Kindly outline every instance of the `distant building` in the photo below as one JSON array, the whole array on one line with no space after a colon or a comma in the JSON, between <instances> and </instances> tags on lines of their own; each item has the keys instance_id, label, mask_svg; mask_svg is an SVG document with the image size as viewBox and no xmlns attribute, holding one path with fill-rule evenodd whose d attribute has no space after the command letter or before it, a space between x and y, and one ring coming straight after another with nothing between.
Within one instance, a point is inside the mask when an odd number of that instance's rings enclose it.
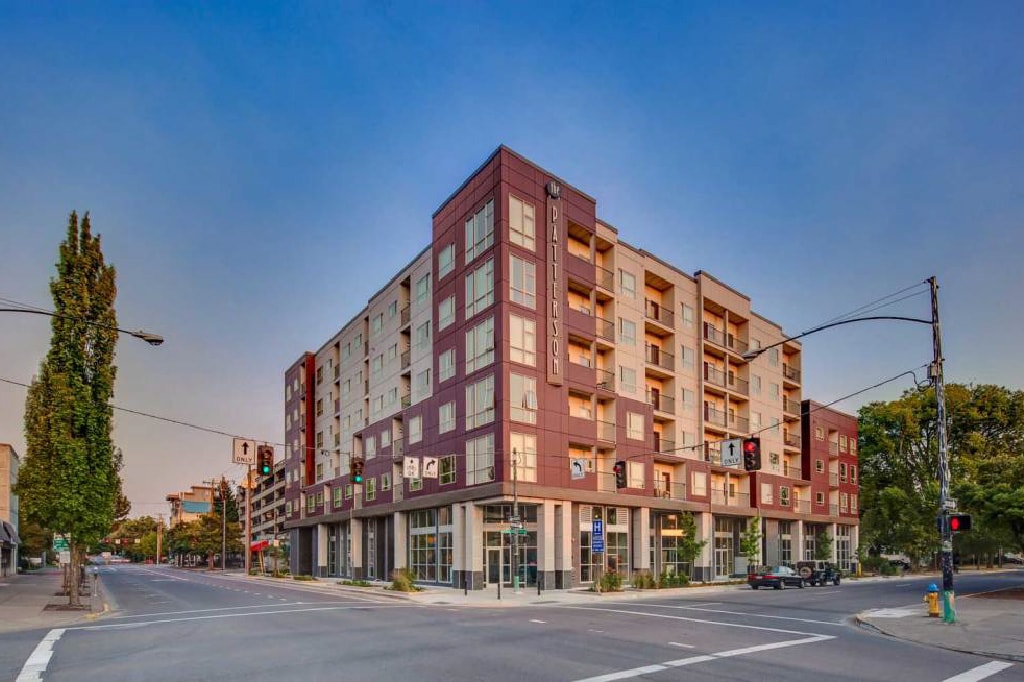
<instances>
[{"instance_id":1,"label":"distant building","mask_svg":"<svg viewBox=\"0 0 1024 682\"><path fill-rule=\"evenodd\" d=\"M20 460L12 445L0 443L0 576L7 576L16 572L19 543L19 509L18 496L13 493L13 487L17 483Z\"/></svg>"},{"instance_id":2,"label":"distant building","mask_svg":"<svg viewBox=\"0 0 1024 682\"><path fill-rule=\"evenodd\" d=\"M213 487L206 485L193 485L190 490L177 493L171 493L166 496L166 500L170 505L170 516L169 527L174 528L180 523L186 523L198 519L201 515L211 513L213 509Z\"/></svg>"}]
</instances>

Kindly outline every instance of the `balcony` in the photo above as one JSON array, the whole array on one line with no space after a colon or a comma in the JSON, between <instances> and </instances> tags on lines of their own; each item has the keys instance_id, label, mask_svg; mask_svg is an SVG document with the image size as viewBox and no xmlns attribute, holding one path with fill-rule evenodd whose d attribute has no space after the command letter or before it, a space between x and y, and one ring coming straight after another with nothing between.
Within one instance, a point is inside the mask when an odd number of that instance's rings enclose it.
<instances>
[{"instance_id":1,"label":"balcony","mask_svg":"<svg viewBox=\"0 0 1024 682\"><path fill-rule=\"evenodd\" d=\"M405 451L405 438L394 438L392 445L393 453L393 458L399 458L403 456Z\"/></svg>"},{"instance_id":2,"label":"balcony","mask_svg":"<svg viewBox=\"0 0 1024 682\"><path fill-rule=\"evenodd\" d=\"M407 394L402 396L401 397L400 402L402 410L411 406L411 394Z\"/></svg>"},{"instance_id":3,"label":"balcony","mask_svg":"<svg viewBox=\"0 0 1024 682\"><path fill-rule=\"evenodd\" d=\"M596 420L596 435L597 439L610 442L615 442L616 438L616 425L615 423L602 420Z\"/></svg>"},{"instance_id":4,"label":"balcony","mask_svg":"<svg viewBox=\"0 0 1024 682\"><path fill-rule=\"evenodd\" d=\"M715 505L745 508L750 508L749 494L744 492L730 492L726 490L717 488L712 488L711 493L711 503Z\"/></svg>"},{"instance_id":5,"label":"balcony","mask_svg":"<svg viewBox=\"0 0 1024 682\"><path fill-rule=\"evenodd\" d=\"M662 439L660 433L654 432L654 451L658 453L667 454L677 454L675 441L663 438Z\"/></svg>"},{"instance_id":6,"label":"balcony","mask_svg":"<svg viewBox=\"0 0 1024 682\"><path fill-rule=\"evenodd\" d=\"M704 381L718 387L725 388L726 384L726 376L725 372L708 363L704 363Z\"/></svg>"},{"instance_id":7,"label":"balcony","mask_svg":"<svg viewBox=\"0 0 1024 682\"><path fill-rule=\"evenodd\" d=\"M598 286L610 292L614 292L614 273L600 266L595 266L595 278L597 286Z\"/></svg>"},{"instance_id":8,"label":"balcony","mask_svg":"<svg viewBox=\"0 0 1024 682\"><path fill-rule=\"evenodd\" d=\"M705 322L703 325L703 331L704 339L717 345L722 347L726 347L725 334L710 323Z\"/></svg>"},{"instance_id":9,"label":"balcony","mask_svg":"<svg viewBox=\"0 0 1024 682\"><path fill-rule=\"evenodd\" d=\"M811 505L809 500L800 500L794 498L793 506L793 510L798 513L803 514L811 514Z\"/></svg>"},{"instance_id":10,"label":"balcony","mask_svg":"<svg viewBox=\"0 0 1024 682\"><path fill-rule=\"evenodd\" d=\"M728 428L733 431L745 433L749 432L749 419L746 417L739 416L729 412L728 419Z\"/></svg>"},{"instance_id":11,"label":"balcony","mask_svg":"<svg viewBox=\"0 0 1024 682\"><path fill-rule=\"evenodd\" d=\"M671 500L682 501L686 500L685 484L680 482L671 482L657 481L654 486L653 491L655 497Z\"/></svg>"},{"instance_id":12,"label":"balcony","mask_svg":"<svg viewBox=\"0 0 1024 682\"><path fill-rule=\"evenodd\" d=\"M595 370L596 376L596 388L609 391L615 391L615 373L612 371L599 368Z\"/></svg>"},{"instance_id":13,"label":"balcony","mask_svg":"<svg viewBox=\"0 0 1024 682\"><path fill-rule=\"evenodd\" d=\"M334 381L336 382L340 381L340 365L335 365L334 370Z\"/></svg>"},{"instance_id":14,"label":"balcony","mask_svg":"<svg viewBox=\"0 0 1024 682\"><path fill-rule=\"evenodd\" d=\"M727 414L723 411L717 409L711 406L705 406L704 411L704 418L705 424L710 424L721 428L725 428L727 424Z\"/></svg>"},{"instance_id":15,"label":"balcony","mask_svg":"<svg viewBox=\"0 0 1024 682\"><path fill-rule=\"evenodd\" d=\"M839 483L839 477L837 472L829 472L829 481L830 487L838 487Z\"/></svg>"},{"instance_id":16,"label":"balcony","mask_svg":"<svg viewBox=\"0 0 1024 682\"><path fill-rule=\"evenodd\" d=\"M789 398L783 395L783 411L787 414L798 416L800 415L800 402Z\"/></svg>"},{"instance_id":17,"label":"balcony","mask_svg":"<svg viewBox=\"0 0 1024 682\"><path fill-rule=\"evenodd\" d=\"M719 465L721 464L721 451L719 447L706 442L703 446L703 455L704 461Z\"/></svg>"},{"instance_id":18,"label":"balcony","mask_svg":"<svg viewBox=\"0 0 1024 682\"><path fill-rule=\"evenodd\" d=\"M614 344L615 340L615 323L599 316L595 316L595 320L596 326L595 333L598 338L602 339Z\"/></svg>"},{"instance_id":19,"label":"balcony","mask_svg":"<svg viewBox=\"0 0 1024 682\"><path fill-rule=\"evenodd\" d=\"M401 311L401 326L403 327L409 324L411 319L411 308L407 304Z\"/></svg>"},{"instance_id":20,"label":"balcony","mask_svg":"<svg viewBox=\"0 0 1024 682\"><path fill-rule=\"evenodd\" d=\"M832 516L838 516L839 510L839 506L836 504L830 504L829 507L829 515Z\"/></svg>"},{"instance_id":21,"label":"balcony","mask_svg":"<svg viewBox=\"0 0 1024 682\"><path fill-rule=\"evenodd\" d=\"M674 327L674 315L669 309L664 307L657 302L650 299L645 299L645 318L656 322L670 329Z\"/></svg>"},{"instance_id":22,"label":"balcony","mask_svg":"<svg viewBox=\"0 0 1024 682\"><path fill-rule=\"evenodd\" d=\"M749 383L748 381L735 376L734 374L729 374L727 382L729 389L734 392L745 396L749 395Z\"/></svg>"},{"instance_id":23,"label":"balcony","mask_svg":"<svg viewBox=\"0 0 1024 682\"><path fill-rule=\"evenodd\" d=\"M410 367L411 361L411 350L407 350L401 353L401 369L404 370Z\"/></svg>"},{"instance_id":24,"label":"balcony","mask_svg":"<svg viewBox=\"0 0 1024 682\"><path fill-rule=\"evenodd\" d=\"M786 446L795 448L799 449L801 446L801 437L798 435L792 434L788 432L784 432L784 443Z\"/></svg>"},{"instance_id":25,"label":"balcony","mask_svg":"<svg viewBox=\"0 0 1024 682\"><path fill-rule=\"evenodd\" d=\"M839 453L838 442L829 442L829 453L830 457L838 457Z\"/></svg>"},{"instance_id":26,"label":"balcony","mask_svg":"<svg viewBox=\"0 0 1024 682\"><path fill-rule=\"evenodd\" d=\"M675 405L674 398L654 391L646 391L647 403L651 405L655 410L663 412L675 413Z\"/></svg>"},{"instance_id":27,"label":"balcony","mask_svg":"<svg viewBox=\"0 0 1024 682\"><path fill-rule=\"evenodd\" d=\"M782 371L784 379L789 382L795 384L799 384L801 381L801 371L787 364L783 364Z\"/></svg>"},{"instance_id":28,"label":"balcony","mask_svg":"<svg viewBox=\"0 0 1024 682\"><path fill-rule=\"evenodd\" d=\"M336 398L334 401L334 410L335 414L341 413L340 412L340 398Z\"/></svg>"},{"instance_id":29,"label":"balcony","mask_svg":"<svg viewBox=\"0 0 1024 682\"><path fill-rule=\"evenodd\" d=\"M666 352L659 347L651 344L646 344L645 349L645 360L648 364L652 364L669 372L674 372L674 355Z\"/></svg>"}]
</instances>

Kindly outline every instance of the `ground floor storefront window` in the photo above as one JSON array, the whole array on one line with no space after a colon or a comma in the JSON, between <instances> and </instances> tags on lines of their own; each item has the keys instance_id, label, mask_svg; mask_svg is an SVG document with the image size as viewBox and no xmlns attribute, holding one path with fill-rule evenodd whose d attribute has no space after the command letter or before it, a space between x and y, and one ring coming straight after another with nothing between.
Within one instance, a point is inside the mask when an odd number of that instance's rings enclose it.
<instances>
[{"instance_id":1,"label":"ground floor storefront window","mask_svg":"<svg viewBox=\"0 0 1024 682\"><path fill-rule=\"evenodd\" d=\"M501 504L484 506L483 558L486 583L493 585L500 581L504 585L511 586L516 566L521 585L536 585L538 565L538 540L537 517L538 509L536 505L519 504L518 512L522 531L512 534L513 504Z\"/></svg>"},{"instance_id":2,"label":"ground floor storefront window","mask_svg":"<svg viewBox=\"0 0 1024 682\"><path fill-rule=\"evenodd\" d=\"M849 526L837 526L836 548L837 562L840 569L847 570L851 570L851 534Z\"/></svg>"},{"instance_id":3,"label":"ground floor storefront window","mask_svg":"<svg viewBox=\"0 0 1024 682\"><path fill-rule=\"evenodd\" d=\"M728 578L733 575L735 564L735 538L737 526L736 519L729 517L715 517L714 522L714 578Z\"/></svg>"},{"instance_id":4,"label":"ground floor storefront window","mask_svg":"<svg viewBox=\"0 0 1024 682\"><path fill-rule=\"evenodd\" d=\"M630 576L630 557L629 508L583 505L580 507L578 528L579 538L580 583L591 583L597 580L598 572L615 572L623 576ZM601 542L597 540L595 530L599 528L601 532ZM603 544L603 551L595 550L595 542L600 548Z\"/></svg>"},{"instance_id":5,"label":"ground floor storefront window","mask_svg":"<svg viewBox=\"0 0 1024 682\"><path fill-rule=\"evenodd\" d=\"M452 579L453 531L451 507L442 507L434 509L412 511L409 516L409 567L416 581L445 583L450 584Z\"/></svg>"}]
</instances>

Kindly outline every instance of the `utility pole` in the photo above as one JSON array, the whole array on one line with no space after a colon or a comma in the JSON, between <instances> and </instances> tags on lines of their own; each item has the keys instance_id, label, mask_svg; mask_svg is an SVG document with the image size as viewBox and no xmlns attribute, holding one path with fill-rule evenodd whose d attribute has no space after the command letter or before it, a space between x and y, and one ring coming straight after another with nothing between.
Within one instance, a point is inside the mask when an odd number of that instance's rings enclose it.
<instances>
[{"instance_id":1,"label":"utility pole","mask_svg":"<svg viewBox=\"0 0 1024 682\"><path fill-rule=\"evenodd\" d=\"M946 422L946 409L945 405L941 329L939 318L937 278L933 276L928 279L931 295L933 344L933 362L930 373L935 393L937 409L936 415L937 425L938 475L940 485L939 516L941 520L941 537L942 545L941 558L943 581L943 593L944 623L951 624L956 622L955 607L954 578L952 555L952 533L948 521L948 509L950 477Z\"/></svg>"},{"instance_id":2,"label":"utility pole","mask_svg":"<svg viewBox=\"0 0 1024 682\"><path fill-rule=\"evenodd\" d=\"M222 542L221 563L222 571L226 571L226 513L228 485L223 476L220 482L222 515Z\"/></svg>"},{"instance_id":3,"label":"utility pole","mask_svg":"<svg viewBox=\"0 0 1024 682\"><path fill-rule=\"evenodd\" d=\"M518 456L517 449L513 448L512 454L513 504L511 523L510 522L512 538L511 546L512 550L512 557L511 566L513 573L513 585L514 593L518 594L520 586L519 577L519 545L518 540L519 534L519 530L522 524L519 514L517 488Z\"/></svg>"},{"instance_id":4,"label":"utility pole","mask_svg":"<svg viewBox=\"0 0 1024 682\"><path fill-rule=\"evenodd\" d=\"M163 520L163 514L158 514L157 536L156 545L156 564L160 564L162 553L162 542Z\"/></svg>"},{"instance_id":5,"label":"utility pole","mask_svg":"<svg viewBox=\"0 0 1024 682\"><path fill-rule=\"evenodd\" d=\"M245 484L245 534L244 553L245 559L244 564L246 577L250 576L251 552L251 512L250 507L251 503L252 465L247 465L246 470L247 474Z\"/></svg>"}]
</instances>

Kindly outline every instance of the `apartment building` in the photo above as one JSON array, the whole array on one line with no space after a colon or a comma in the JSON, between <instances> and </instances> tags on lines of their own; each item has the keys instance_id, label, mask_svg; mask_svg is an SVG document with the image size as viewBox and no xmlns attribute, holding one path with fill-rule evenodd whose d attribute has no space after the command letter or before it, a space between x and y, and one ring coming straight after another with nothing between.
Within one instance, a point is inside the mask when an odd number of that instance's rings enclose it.
<instances>
[{"instance_id":1,"label":"apartment building","mask_svg":"<svg viewBox=\"0 0 1024 682\"><path fill-rule=\"evenodd\" d=\"M700 580L724 579L743 569L737 562L739 539L749 523L762 519L766 558L788 546L804 547L821 527L856 544L856 513L840 513L841 488L811 469L806 419L818 419L829 434L825 410L803 409L800 343L788 341L779 325L753 311L749 298L702 270L690 274L619 238L618 229L596 218L596 200L502 146L435 211L431 241L317 351L303 353L285 373L285 512L294 572L385 580L395 567L408 567L420 581L479 589L510 581L513 561L508 532L514 498L525 535L517 535L520 578L549 590L589 584L603 571L685 572ZM762 439L763 468L754 474L723 463L723 443L754 433ZM692 514L705 550L691 566L678 558L682 516ZM364 463L364 482L353 485L348 468L353 457ZM856 440L856 429L835 414L836 433ZM627 487L616 487L615 463L625 463ZM811 504L820 488L837 507ZM429 462L437 468L429 473L415 466ZM764 349L753 361L748 351Z\"/></svg>"},{"instance_id":2,"label":"apartment building","mask_svg":"<svg viewBox=\"0 0 1024 682\"><path fill-rule=\"evenodd\" d=\"M18 496L12 491L17 482L20 459L13 446L0 442L0 578L16 573L18 561L19 531L19 507Z\"/></svg>"},{"instance_id":3,"label":"apartment building","mask_svg":"<svg viewBox=\"0 0 1024 682\"><path fill-rule=\"evenodd\" d=\"M285 461L279 458L275 463L272 475L267 477L254 476L251 509L251 546L254 551L261 551L276 541L288 540L284 526L285 518ZM238 494L239 506L244 505L245 488L240 488Z\"/></svg>"},{"instance_id":4,"label":"apartment building","mask_svg":"<svg viewBox=\"0 0 1024 682\"><path fill-rule=\"evenodd\" d=\"M204 514L210 514L213 510L213 503L214 487L209 485L192 485L189 490L175 493L169 493L165 498L170 507L170 514L169 527L173 528L180 523L190 522L197 519Z\"/></svg>"}]
</instances>

